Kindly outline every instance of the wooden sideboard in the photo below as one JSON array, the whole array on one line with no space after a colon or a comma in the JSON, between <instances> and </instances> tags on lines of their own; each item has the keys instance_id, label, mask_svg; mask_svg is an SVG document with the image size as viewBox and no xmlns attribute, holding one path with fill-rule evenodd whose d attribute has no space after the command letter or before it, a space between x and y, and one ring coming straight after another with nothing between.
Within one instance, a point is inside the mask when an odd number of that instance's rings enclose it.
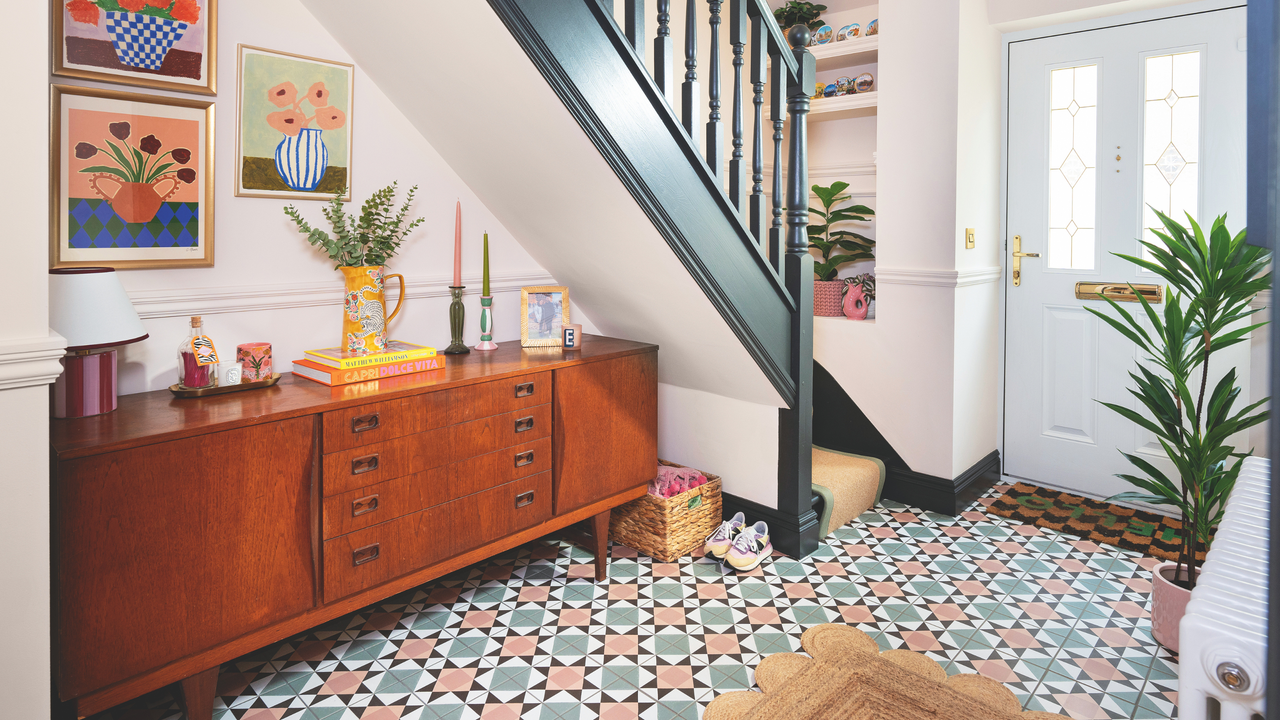
<instances>
[{"instance_id":1,"label":"wooden sideboard","mask_svg":"<svg viewBox=\"0 0 1280 720\"><path fill-rule=\"evenodd\" d=\"M521 348L513 341L492 352L449 357L447 368L424 375L330 388L287 374L272 388L196 399L175 399L167 390L121 397L117 411L103 416L52 421L54 670L57 693L82 718L177 681L192 720L210 717L219 664L578 521L592 520L597 579L603 579L610 509L643 494L656 469L657 346L589 335L579 350Z\"/></svg>"}]
</instances>

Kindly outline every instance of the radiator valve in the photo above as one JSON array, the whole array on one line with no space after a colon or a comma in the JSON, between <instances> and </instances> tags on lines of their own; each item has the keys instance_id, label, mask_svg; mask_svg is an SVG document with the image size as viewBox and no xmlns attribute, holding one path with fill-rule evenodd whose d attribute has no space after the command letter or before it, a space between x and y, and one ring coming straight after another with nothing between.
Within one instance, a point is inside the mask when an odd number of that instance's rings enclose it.
<instances>
[{"instance_id":1,"label":"radiator valve","mask_svg":"<svg viewBox=\"0 0 1280 720\"><path fill-rule=\"evenodd\" d=\"M1246 671L1234 662L1222 662L1217 667L1217 676L1222 685L1227 689L1234 692L1246 692L1249 688L1250 684L1250 680Z\"/></svg>"}]
</instances>

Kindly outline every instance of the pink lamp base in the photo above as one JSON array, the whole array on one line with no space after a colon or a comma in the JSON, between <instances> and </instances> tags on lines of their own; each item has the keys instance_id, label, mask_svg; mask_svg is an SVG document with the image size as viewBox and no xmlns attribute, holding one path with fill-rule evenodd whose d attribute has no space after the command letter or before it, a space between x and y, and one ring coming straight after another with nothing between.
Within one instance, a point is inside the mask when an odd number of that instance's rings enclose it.
<instances>
[{"instance_id":1,"label":"pink lamp base","mask_svg":"<svg viewBox=\"0 0 1280 720\"><path fill-rule=\"evenodd\" d=\"M64 371L56 380L53 387L53 417L58 418L87 417L111 412L117 408L117 352L113 349L105 352L83 355L67 355L62 360Z\"/></svg>"}]
</instances>

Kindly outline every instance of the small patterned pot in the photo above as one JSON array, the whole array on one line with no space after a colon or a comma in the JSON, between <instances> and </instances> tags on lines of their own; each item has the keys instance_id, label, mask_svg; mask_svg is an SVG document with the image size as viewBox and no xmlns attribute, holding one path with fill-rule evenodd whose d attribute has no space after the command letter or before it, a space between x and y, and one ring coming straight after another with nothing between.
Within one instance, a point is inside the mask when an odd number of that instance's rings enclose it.
<instances>
[{"instance_id":1,"label":"small patterned pot","mask_svg":"<svg viewBox=\"0 0 1280 720\"><path fill-rule=\"evenodd\" d=\"M1152 606L1151 613L1152 637L1162 646L1174 653L1178 653L1180 622L1185 613L1187 604L1191 598L1191 591L1174 584L1172 580L1178 564L1172 562L1164 562L1152 569Z\"/></svg>"},{"instance_id":2,"label":"small patterned pot","mask_svg":"<svg viewBox=\"0 0 1280 720\"><path fill-rule=\"evenodd\" d=\"M842 291L845 284L842 280L834 280L828 281L814 280L814 316L833 317L843 317L842 300Z\"/></svg>"},{"instance_id":3,"label":"small patterned pot","mask_svg":"<svg viewBox=\"0 0 1280 720\"><path fill-rule=\"evenodd\" d=\"M271 344L265 342L244 343L237 346L236 361L240 363L242 369L241 376L241 382L246 383L269 379L273 376Z\"/></svg>"}]
</instances>

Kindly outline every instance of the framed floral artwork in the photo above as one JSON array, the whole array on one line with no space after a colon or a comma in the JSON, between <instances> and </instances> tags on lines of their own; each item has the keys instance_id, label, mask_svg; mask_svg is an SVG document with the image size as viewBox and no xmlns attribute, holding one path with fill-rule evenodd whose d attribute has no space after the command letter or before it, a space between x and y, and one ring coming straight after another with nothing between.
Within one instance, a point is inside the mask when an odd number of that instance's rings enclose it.
<instances>
[{"instance_id":1,"label":"framed floral artwork","mask_svg":"<svg viewBox=\"0 0 1280 720\"><path fill-rule=\"evenodd\" d=\"M235 196L326 200L341 192L343 201L351 201L351 160L354 69L352 64L325 60L244 45L238 45L238 104Z\"/></svg>"},{"instance_id":2,"label":"framed floral artwork","mask_svg":"<svg viewBox=\"0 0 1280 720\"><path fill-rule=\"evenodd\" d=\"M52 0L53 28L53 75L204 94L216 94L217 0Z\"/></svg>"},{"instance_id":3,"label":"framed floral artwork","mask_svg":"<svg viewBox=\"0 0 1280 720\"><path fill-rule=\"evenodd\" d=\"M521 288L521 347L562 347L562 328L569 324L570 316L569 292L566 286L536 286Z\"/></svg>"},{"instance_id":4,"label":"framed floral artwork","mask_svg":"<svg viewBox=\"0 0 1280 720\"><path fill-rule=\"evenodd\" d=\"M52 89L51 145L51 186L52 190L51 267L108 266L116 269L213 266L214 138L214 110L213 101L165 97L83 87L54 85Z\"/></svg>"}]
</instances>

